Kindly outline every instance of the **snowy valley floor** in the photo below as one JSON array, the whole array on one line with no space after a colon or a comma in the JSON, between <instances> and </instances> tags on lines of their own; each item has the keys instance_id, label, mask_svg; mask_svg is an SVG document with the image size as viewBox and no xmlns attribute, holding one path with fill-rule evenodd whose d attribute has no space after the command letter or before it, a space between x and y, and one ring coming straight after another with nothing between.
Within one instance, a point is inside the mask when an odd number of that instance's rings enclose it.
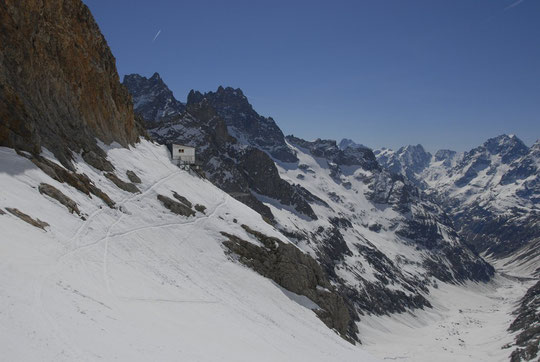
<instances>
[{"instance_id":1,"label":"snowy valley floor","mask_svg":"<svg viewBox=\"0 0 540 362\"><path fill-rule=\"evenodd\" d=\"M441 284L438 289L433 289L430 300L435 308L410 314L393 315L388 317L363 317L359 326L365 350L384 360L415 361L422 362L465 361L469 362L488 361L508 361L512 349L501 349L504 345L512 343L514 336L508 333L507 329L515 318L512 314L521 298L534 282L511 277L503 268L491 282L486 284L472 283L457 286L445 284Z\"/></svg>"}]
</instances>

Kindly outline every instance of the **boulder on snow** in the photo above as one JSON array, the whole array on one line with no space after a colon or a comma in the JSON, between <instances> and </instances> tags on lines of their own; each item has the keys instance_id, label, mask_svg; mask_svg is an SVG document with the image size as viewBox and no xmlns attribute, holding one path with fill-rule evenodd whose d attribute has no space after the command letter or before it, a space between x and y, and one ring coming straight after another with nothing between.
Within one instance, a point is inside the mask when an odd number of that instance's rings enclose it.
<instances>
[{"instance_id":1,"label":"boulder on snow","mask_svg":"<svg viewBox=\"0 0 540 362\"><path fill-rule=\"evenodd\" d=\"M35 219L28 215L15 208L6 208L6 210L15 216L28 223L31 225L42 229L45 230L45 227L49 226L49 224L45 222L38 219Z\"/></svg>"},{"instance_id":2,"label":"boulder on snow","mask_svg":"<svg viewBox=\"0 0 540 362\"><path fill-rule=\"evenodd\" d=\"M185 205L189 208L192 208L192 204L188 199L181 195L180 195L174 191L173 192L173 197Z\"/></svg>"},{"instance_id":3,"label":"boulder on snow","mask_svg":"<svg viewBox=\"0 0 540 362\"><path fill-rule=\"evenodd\" d=\"M137 193L141 191L132 183L125 182L118 178L114 173L109 172L105 174L105 177L109 179L111 181L119 188L125 191L133 193Z\"/></svg>"},{"instance_id":4,"label":"boulder on snow","mask_svg":"<svg viewBox=\"0 0 540 362\"><path fill-rule=\"evenodd\" d=\"M196 211L200 212L201 213L205 214L206 206L200 204L196 204L194 207Z\"/></svg>"},{"instance_id":5,"label":"boulder on snow","mask_svg":"<svg viewBox=\"0 0 540 362\"><path fill-rule=\"evenodd\" d=\"M38 188L39 192L44 195L46 195L58 201L68 209L70 213L76 213L80 216L80 211L79 211L77 203L62 193L62 192L51 185L45 183L41 183Z\"/></svg>"},{"instance_id":6,"label":"boulder on snow","mask_svg":"<svg viewBox=\"0 0 540 362\"><path fill-rule=\"evenodd\" d=\"M83 160L88 164L99 170L103 171L110 172L114 171L114 166L108 161L104 152L100 152L100 154L90 150L91 151L83 151L82 156Z\"/></svg>"},{"instance_id":7,"label":"boulder on snow","mask_svg":"<svg viewBox=\"0 0 540 362\"><path fill-rule=\"evenodd\" d=\"M136 175L134 171L128 170L127 169L126 174L127 176L130 181L131 182L135 184L139 184L142 182L140 178Z\"/></svg>"},{"instance_id":8,"label":"boulder on snow","mask_svg":"<svg viewBox=\"0 0 540 362\"><path fill-rule=\"evenodd\" d=\"M190 216L194 216L195 215L195 211L194 211L189 207L188 207L184 204L173 200L168 197L162 195L158 195L157 198L164 206L172 212L176 214L188 217Z\"/></svg>"}]
</instances>

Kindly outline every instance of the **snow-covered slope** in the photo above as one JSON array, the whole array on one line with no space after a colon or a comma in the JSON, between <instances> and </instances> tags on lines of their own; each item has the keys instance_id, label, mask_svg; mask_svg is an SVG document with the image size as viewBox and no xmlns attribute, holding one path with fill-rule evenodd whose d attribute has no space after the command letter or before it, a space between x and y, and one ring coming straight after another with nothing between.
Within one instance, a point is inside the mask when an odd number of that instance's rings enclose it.
<instances>
[{"instance_id":1,"label":"snow-covered slope","mask_svg":"<svg viewBox=\"0 0 540 362\"><path fill-rule=\"evenodd\" d=\"M262 233L289 242L258 214L211 184L171 164L165 147L143 141L131 148L109 147L107 153L117 175L126 182L125 171L133 171L141 180L138 193L130 193L120 189L100 172L78 159L74 162L77 172L85 174L116 203L116 208L109 208L97 197L91 198L67 184L52 179L29 160L7 148L0 148L0 209L4 212L0 216L0 339L2 343L2 359L8 361L138 360L241 361L369 361L374 360L359 348L345 341L318 319L308 299L289 292L244 266L225 252L223 231L259 245L239 224L244 224ZM172 198L174 191L207 209L189 217L173 214L156 198L160 194ZM78 204L81 218L50 197L40 194L37 187L42 183L50 184ZM26 223L5 209L15 208L50 225L43 230Z\"/></svg>"}]
</instances>

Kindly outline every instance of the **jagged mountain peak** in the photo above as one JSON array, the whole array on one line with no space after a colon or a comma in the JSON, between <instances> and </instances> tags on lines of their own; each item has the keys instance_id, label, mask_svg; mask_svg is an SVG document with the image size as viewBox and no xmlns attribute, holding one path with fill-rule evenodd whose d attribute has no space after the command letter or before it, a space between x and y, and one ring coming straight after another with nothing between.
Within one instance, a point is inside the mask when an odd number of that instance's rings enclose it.
<instances>
[{"instance_id":1,"label":"jagged mountain peak","mask_svg":"<svg viewBox=\"0 0 540 362\"><path fill-rule=\"evenodd\" d=\"M338 147L343 150L349 147L354 148L370 148L362 144L359 144L352 140L353 139L344 138L339 142Z\"/></svg>"},{"instance_id":2,"label":"jagged mountain peak","mask_svg":"<svg viewBox=\"0 0 540 362\"><path fill-rule=\"evenodd\" d=\"M457 154L457 152L453 150L447 149L440 149L435 153L434 157L436 161L441 161L450 159L454 158Z\"/></svg>"},{"instance_id":3,"label":"jagged mountain peak","mask_svg":"<svg viewBox=\"0 0 540 362\"><path fill-rule=\"evenodd\" d=\"M236 88L219 86L215 92L211 91L204 94L195 90L191 90L187 99L187 104L199 103L205 99L225 121L228 127L230 134L236 138L241 143L257 147L272 156L273 158L283 162L296 162L297 159L294 153L286 144L284 136L281 130L272 118L259 115L253 108L248 99L240 88Z\"/></svg>"},{"instance_id":4,"label":"jagged mountain peak","mask_svg":"<svg viewBox=\"0 0 540 362\"><path fill-rule=\"evenodd\" d=\"M204 93L198 92L200 91L191 90L188 96L187 103L198 103L204 98L208 99L210 103L214 104L217 108L226 106L236 111L247 113L258 116L258 114L254 111L252 106L240 88L224 87L220 85L215 92L211 91Z\"/></svg>"},{"instance_id":5,"label":"jagged mountain peak","mask_svg":"<svg viewBox=\"0 0 540 362\"><path fill-rule=\"evenodd\" d=\"M174 97L173 93L164 82L159 73L155 72L149 79L138 74L133 74L125 75L123 83L132 95L135 111L142 115L146 121L153 122L181 113L185 110L185 105Z\"/></svg>"},{"instance_id":6,"label":"jagged mountain peak","mask_svg":"<svg viewBox=\"0 0 540 362\"><path fill-rule=\"evenodd\" d=\"M523 155L528 152L528 148L521 139L516 136L512 134L510 135L505 134L492 138L488 139L481 147L485 148L490 154L498 154L518 157Z\"/></svg>"},{"instance_id":7,"label":"jagged mountain peak","mask_svg":"<svg viewBox=\"0 0 540 362\"><path fill-rule=\"evenodd\" d=\"M243 99L246 98L243 92L240 88L234 88L229 86L225 87L224 87L220 85L217 89L216 94L225 94Z\"/></svg>"},{"instance_id":8,"label":"jagged mountain peak","mask_svg":"<svg viewBox=\"0 0 540 362\"><path fill-rule=\"evenodd\" d=\"M423 159L430 158L431 158L431 154L425 150L423 146L420 144L416 144L418 145L409 145L400 147L396 152L397 154L402 155L408 157L418 157Z\"/></svg>"},{"instance_id":9,"label":"jagged mountain peak","mask_svg":"<svg viewBox=\"0 0 540 362\"><path fill-rule=\"evenodd\" d=\"M254 109L240 88L236 88L219 86L215 92L211 91L204 93L192 89L187 96L187 106L197 104L205 100L226 123L230 135L236 138L240 143L253 146L262 150L277 160L284 162L294 162L298 161L294 153L286 144L283 133L272 118L259 115ZM158 123L163 119L168 119L185 111L186 105L176 100L157 72L149 79L138 75L127 75L124 79L124 83L133 97L135 111L139 113L152 125Z\"/></svg>"},{"instance_id":10,"label":"jagged mountain peak","mask_svg":"<svg viewBox=\"0 0 540 362\"><path fill-rule=\"evenodd\" d=\"M421 144L409 145L401 147L396 151L384 148L374 152L379 163L385 168L395 173L404 175L416 185L421 188L425 188L425 185L419 174L423 172L430 164L433 158L431 153L427 152Z\"/></svg>"}]
</instances>

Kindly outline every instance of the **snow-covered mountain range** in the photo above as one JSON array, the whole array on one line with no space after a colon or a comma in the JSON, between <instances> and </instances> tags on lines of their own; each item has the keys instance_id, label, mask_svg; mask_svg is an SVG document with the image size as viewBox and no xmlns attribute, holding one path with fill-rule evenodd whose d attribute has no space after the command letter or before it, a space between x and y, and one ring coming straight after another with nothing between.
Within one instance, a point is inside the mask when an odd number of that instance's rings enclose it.
<instances>
[{"instance_id":1,"label":"snow-covered mountain range","mask_svg":"<svg viewBox=\"0 0 540 362\"><path fill-rule=\"evenodd\" d=\"M378 161L382 166L407 177L427 193L439 201L453 218L455 224L466 241L478 251L494 257L506 257L514 255L524 248L528 250L532 244L537 251L540 234L540 175L540 140L529 148L515 135L503 135L488 140L482 145L467 152L459 153L447 150L442 150L433 155L425 151L421 145L403 147L396 151L385 149L375 151Z\"/></svg>"},{"instance_id":2,"label":"snow-covered mountain range","mask_svg":"<svg viewBox=\"0 0 540 362\"><path fill-rule=\"evenodd\" d=\"M214 92L190 91L185 104L177 100L160 75L129 75L120 83L112 53L87 7L79 0L51 0L46 3L10 1L0 6L0 39L4 46L0 66L0 269L0 359L11 361L179 360L208 361L372 361L388 359L419 361L499 361L537 358L540 336L538 302L538 190L539 142L529 149L516 136L500 136L464 154L441 150L433 156L419 146L374 151L351 140L304 139L283 134L274 119L257 114L241 90L221 86ZM175 166L165 145L173 142L194 146L202 170Z\"/></svg>"},{"instance_id":3,"label":"snow-covered mountain range","mask_svg":"<svg viewBox=\"0 0 540 362\"><path fill-rule=\"evenodd\" d=\"M491 197L481 191L472 199L470 189L478 188L478 181L471 178L469 169L489 158L495 168L501 164L513 163L516 170L521 163L534 162L518 159L534 153L514 137L500 136L501 146L493 146L493 140L488 141L484 151L478 149L464 155L444 149L431 156L421 145L404 147L397 151L385 149L374 151L351 140L343 140L338 144L331 140L307 141L272 130L256 122L246 122L247 109L254 120L270 120L257 114L239 89L219 87L217 91L204 94L193 90L188 97L187 109L165 119L148 121L148 132L161 143L177 142L199 147L205 171L212 182L247 205L262 204L256 208L266 216L281 233L304 251L317 259L332 282L346 298L352 315L382 315L432 307L432 288L441 283L461 283L469 281L487 281L493 276L493 268L476 253L487 251L476 240L485 240L483 235L474 239L466 230L478 230L478 226L466 221L468 216L459 216L474 199L478 205L481 199ZM506 254L489 252L489 257L515 256L524 267L519 269L532 277L538 264L538 254L527 240ZM535 185L536 169L529 167L527 172L507 171L516 174L524 188L530 189ZM262 145L252 139L253 135L269 133L268 144ZM197 139L226 139L217 150L211 142L198 143ZM348 331L349 338L361 337L352 326ZM516 251L526 245L533 251L526 254ZM276 148L293 157L282 157L275 152ZM297 203L291 202L291 193L301 197ZM224 169L233 170L224 177L218 174ZM500 243L514 243L501 235ZM533 197L528 205L537 205L537 200ZM492 216L485 216L482 223L488 223ZM154 102L152 95L145 95L150 102ZM515 265L516 260L507 260L508 264ZM235 191L241 183L243 192ZM537 228L530 235L539 236ZM494 195L500 191L489 188ZM257 153L256 158L245 154ZM277 196L276 189L284 189ZM263 132L254 131L258 126ZM503 203L499 210L506 210ZM495 249L496 243L488 243Z\"/></svg>"}]
</instances>

